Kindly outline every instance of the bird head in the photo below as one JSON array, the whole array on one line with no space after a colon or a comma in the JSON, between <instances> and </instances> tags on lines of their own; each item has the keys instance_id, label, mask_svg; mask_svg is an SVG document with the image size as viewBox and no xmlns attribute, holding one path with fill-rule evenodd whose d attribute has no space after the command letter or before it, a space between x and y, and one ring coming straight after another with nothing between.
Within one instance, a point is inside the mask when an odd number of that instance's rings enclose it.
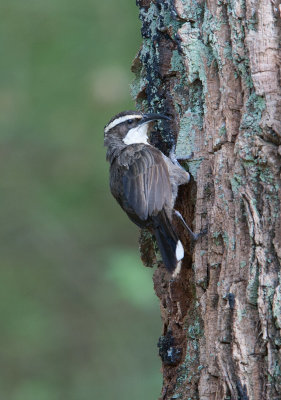
<instances>
[{"instance_id":1,"label":"bird head","mask_svg":"<svg viewBox=\"0 0 281 400\"><path fill-rule=\"evenodd\" d=\"M171 120L168 116L162 114L154 113L147 113L147 114L135 111L126 111L118 114L111 119L104 129L104 142L106 146L113 142L118 141L124 145L129 145L139 143L148 143L148 130L150 122L158 120Z\"/></svg>"}]
</instances>

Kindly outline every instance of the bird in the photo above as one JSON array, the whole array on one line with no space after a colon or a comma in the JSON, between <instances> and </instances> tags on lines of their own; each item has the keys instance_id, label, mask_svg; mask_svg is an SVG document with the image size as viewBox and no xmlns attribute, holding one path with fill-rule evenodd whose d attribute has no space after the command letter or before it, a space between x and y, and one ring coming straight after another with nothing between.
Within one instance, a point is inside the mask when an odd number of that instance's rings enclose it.
<instances>
[{"instance_id":1,"label":"bird","mask_svg":"<svg viewBox=\"0 0 281 400\"><path fill-rule=\"evenodd\" d=\"M179 218L195 241L201 234L194 234L184 220L179 211L174 209L179 186L188 183L191 175L178 163L173 150L169 158L157 148L150 144L148 135L150 131L151 124L158 120L172 120L167 115L159 113L144 113L137 111L123 111L112 118L104 128L104 144L107 148L106 158L110 165L110 187L111 193L128 216L138 227L150 230L155 237L165 268L175 277L180 273L182 260L184 256L184 248L173 223L174 214Z\"/></svg>"}]
</instances>

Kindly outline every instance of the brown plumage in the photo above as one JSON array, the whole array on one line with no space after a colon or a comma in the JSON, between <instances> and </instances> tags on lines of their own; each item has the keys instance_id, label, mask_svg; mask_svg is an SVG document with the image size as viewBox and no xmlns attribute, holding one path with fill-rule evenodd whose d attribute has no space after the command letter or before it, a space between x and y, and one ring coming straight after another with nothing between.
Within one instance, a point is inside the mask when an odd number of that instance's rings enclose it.
<instances>
[{"instance_id":1,"label":"brown plumage","mask_svg":"<svg viewBox=\"0 0 281 400\"><path fill-rule=\"evenodd\" d=\"M147 134L148 123L152 120L165 118L164 116L152 114L145 115L131 111L119 114L111 120L105 128L105 144L108 148L107 153L107 159L110 163L110 188L113 195L132 221L141 228L148 228L154 233L165 265L171 273L179 266L185 252L172 224L172 213L179 185L189 181L189 174L181 167L169 159L158 149L150 145L147 140Z\"/></svg>"},{"instance_id":2,"label":"brown plumage","mask_svg":"<svg viewBox=\"0 0 281 400\"><path fill-rule=\"evenodd\" d=\"M115 158L110 167L110 187L113 195L118 201L123 209L128 213L128 207L132 209L135 214L139 217L140 221L145 221L148 217L157 215L162 209L165 206L171 205L172 195L171 187L167 165L163 163L163 159L160 151L150 146L143 144L134 144L127 147L121 151L119 156Z\"/></svg>"}]
</instances>

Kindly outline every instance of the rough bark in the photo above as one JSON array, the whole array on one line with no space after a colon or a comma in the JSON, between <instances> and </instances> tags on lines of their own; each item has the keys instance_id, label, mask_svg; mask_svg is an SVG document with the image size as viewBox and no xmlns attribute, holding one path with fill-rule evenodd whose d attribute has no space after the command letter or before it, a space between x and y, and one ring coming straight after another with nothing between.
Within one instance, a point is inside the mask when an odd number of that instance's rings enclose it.
<instances>
[{"instance_id":1,"label":"rough bark","mask_svg":"<svg viewBox=\"0 0 281 400\"><path fill-rule=\"evenodd\" d=\"M179 157L193 154L192 159L183 163L193 176L192 183L180 190L177 206L196 233L208 225L208 235L192 246L181 226L177 226L184 240L186 255L180 278L172 279L154 256L150 238L143 232L141 239L142 258L147 265L159 264L154 275L155 291L160 300L163 323L163 332L158 345L163 364L163 385L161 399L211 400L234 399L274 400L281 399L281 364L280 360L281 296L280 269L281 246L280 193L281 139L280 56L280 6L277 1L263 0L256 2L249 0L210 0L206 2L193 0L138 0L142 25L143 44L133 64L136 79L131 88L139 109L166 112L174 116L173 126L154 136L154 143L167 153L173 142L177 142L176 152Z\"/></svg>"}]
</instances>

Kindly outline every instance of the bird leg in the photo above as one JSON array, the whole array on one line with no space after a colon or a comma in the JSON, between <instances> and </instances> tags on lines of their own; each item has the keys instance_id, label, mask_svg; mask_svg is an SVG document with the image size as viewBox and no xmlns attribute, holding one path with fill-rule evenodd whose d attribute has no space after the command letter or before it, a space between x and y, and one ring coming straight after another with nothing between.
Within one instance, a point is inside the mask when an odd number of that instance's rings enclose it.
<instances>
[{"instance_id":1,"label":"bird leg","mask_svg":"<svg viewBox=\"0 0 281 400\"><path fill-rule=\"evenodd\" d=\"M182 157L178 158L177 159L175 150L176 146L174 143L169 154L169 157L174 164L182 168L184 168L179 164L178 160L183 160L185 161L191 159L193 157L194 153L192 153L189 155L185 157Z\"/></svg>"},{"instance_id":2,"label":"bird leg","mask_svg":"<svg viewBox=\"0 0 281 400\"><path fill-rule=\"evenodd\" d=\"M192 159L194 155L194 153L193 151L190 155L186 156L184 156L177 158L177 160L181 160L186 161Z\"/></svg>"},{"instance_id":3,"label":"bird leg","mask_svg":"<svg viewBox=\"0 0 281 400\"><path fill-rule=\"evenodd\" d=\"M206 228L197 234L195 234L187 224L179 211L175 210L174 211L175 215L179 218L186 229L190 235L193 240L196 241L201 237L207 233L208 229Z\"/></svg>"}]
</instances>

